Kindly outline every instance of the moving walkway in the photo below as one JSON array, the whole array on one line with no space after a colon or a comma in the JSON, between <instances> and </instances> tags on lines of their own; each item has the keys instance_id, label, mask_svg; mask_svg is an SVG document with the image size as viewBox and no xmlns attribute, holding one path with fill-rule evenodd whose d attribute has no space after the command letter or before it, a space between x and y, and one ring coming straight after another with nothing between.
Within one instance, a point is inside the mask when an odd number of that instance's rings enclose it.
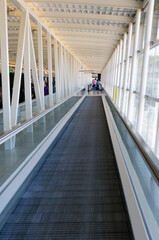
<instances>
[{"instance_id":1,"label":"moving walkway","mask_svg":"<svg viewBox=\"0 0 159 240\"><path fill-rule=\"evenodd\" d=\"M124 148L122 134L127 134L125 139L128 138L128 130L124 129L120 124L121 132L119 136L118 123L122 122L108 97L93 96L85 97L85 95L71 98L58 107L55 115L55 110L45 115L45 121L41 119L34 123L34 129L30 136L33 135L31 145L40 143L40 135L44 139L50 137L47 147L32 170L17 190L16 197L11 197L11 202L14 202L1 223L0 239L91 239L154 239L155 235L158 231L157 225L152 222L153 226L150 226L144 213L145 210L149 214L149 206L152 207L152 199L151 192L147 192L146 184L150 184L149 177L151 177L151 185L148 190L152 189L157 197L158 196L156 179L143 160L142 156L138 154L139 149L131 141L131 136L128 141L133 149L130 157ZM56 133L52 132L55 138L51 138L51 129L62 123L62 127ZM8 185L3 186L9 177L8 175L7 178L1 182L3 188L2 193ZM155 210L151 209L151 219L156 216ZM141 175L142 181L137 182L136 176L139 172L138 180ZM137 163L133 157L133 150L137 156ZM131 156L134 161L133 171L132 172ZM13 176L15 169L12 169L13 173L9 173L15 181ZM144 167L144 174L142 174L140 167ZM143 189L138 189L139 185L143 185ZM155 209L157 211L157 201L155 201ZM35 154L37 158L40 147ZM43 141L41 148L46 144ZM7 212L4 208L3 214ZM142 199L144 206L141 206ZM129 146L125 146L129 151ZM37 138L39 142L35 141ZM64 123L61 122L65 119ZM139 164L138 168L135 167Z\"/></svg>"}]
</instances>

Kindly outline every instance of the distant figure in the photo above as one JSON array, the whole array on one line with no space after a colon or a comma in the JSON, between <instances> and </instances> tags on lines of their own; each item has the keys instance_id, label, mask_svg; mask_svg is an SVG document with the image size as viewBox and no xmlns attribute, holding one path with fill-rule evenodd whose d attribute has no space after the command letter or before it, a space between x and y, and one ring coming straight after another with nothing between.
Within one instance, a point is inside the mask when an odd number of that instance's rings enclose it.
<instances>
[{"instance_id":1,"label":"distant figure","mask_svg":"<svg viewBox=\"0 0 159 240\"><path fill-rule=\"evenodd\" d=\"M97 79L96 88L96 90L99 90L99 84L100 86L99 79Z\"/></svg>"},{"instance_id":2,"label":"distant figure","mask_svg":"<svg viewBox=\"0 0 159 240\"><path fill-rule=\"evenodd\" d=\"M44 82L44 95L48 95L49 94L49 90L47 85L45 81Z\"/></svg>"},{"instance_id":3,"label":"distant figure","mask_svg":"<svg viewBox=\"0 0 159 240\"><path fill-rule=\"evenodd\" d=\"M53 93L57 92L56 91L56 85L54 84L56 84L54 79L53 82Z\"/></svg>"},{"instance_id":4,"label":"distant figure","mask_svg":"<svg viewBox=\"0 0 159 240\"><path fill-rule=\"evenodd\" d=\"M2 87L0 87L0 108L2 108Z\"/></svg>"},{"instance_id":5,"label":"distant figure","mask_svg":"<svg viewBox=\"0 0 159 240\"><path fill-rule=\"evenodd\" d=\"M35 94L34 85L32 82L31 85L32 98L33 100L35 98Z\"/></svg>"},{"instance_id":6,"label":"distant figure","mask_svg":"<svg viewBox=\"0 0 159 240\"><path fill-rule=\"evenodd\" d=\"M96 88L96 83L97 83L96 79L97 78L93 79L93 87Z\"/></svg>"}]
</instances>

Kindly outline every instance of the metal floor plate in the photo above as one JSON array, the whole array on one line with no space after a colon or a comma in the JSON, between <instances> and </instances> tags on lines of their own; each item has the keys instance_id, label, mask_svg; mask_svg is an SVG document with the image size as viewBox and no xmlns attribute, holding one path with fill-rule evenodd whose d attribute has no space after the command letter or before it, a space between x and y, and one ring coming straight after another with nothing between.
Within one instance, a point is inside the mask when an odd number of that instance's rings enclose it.
<instances>
[{"instance_id":1,"label":"metal floor plate","mask_svg":"<svg viewBox=\"0 0 159 240\"><path fill-rule=\"evenodd\" d=\"M62 136L50 154L27 190L21 198L18 204L5 225L0 234L0 239L14 239L41 240L48 239L86 240L91 239L96 240L113 239L124 240L133 239L128 216L122 193L121 185L116 165L115 158L103 107L101 97L87 97L81 105L76 114L69 124Z\"/></svg>"}]
</instances>

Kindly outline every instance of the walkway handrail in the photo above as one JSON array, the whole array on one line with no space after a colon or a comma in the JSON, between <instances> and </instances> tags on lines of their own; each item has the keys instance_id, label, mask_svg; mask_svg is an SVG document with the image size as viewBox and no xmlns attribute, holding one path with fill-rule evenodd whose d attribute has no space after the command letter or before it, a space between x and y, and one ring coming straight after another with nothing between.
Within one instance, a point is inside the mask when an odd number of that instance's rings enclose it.
<instances>
[{"instance_id":1,"label":"walkway handrail","mask_svg":"<svg viewBox=\"0 0 159 240\"><path fill-rule=\"evenodd\" d=\"M77 91L72 94L72 95L67 97L63 99L58 103L44 111L43 111L37 115L32 118L32 119L24 121L24 122L18 124L12 129L4 133L0 134L0 145L7 141L8 140L13 137L21 131L23 130L38 120L45 115L50 112L54 109L56 108L67 100L71 98L71 97L75 95L79 92L81 91L81 89Z\"/></svg>"},{"instance_id":2,"label":"walkway handrail","mask_svg":"<svg viewBox=\"0 0 159 240\"><path fill-rule=\"evenodd\" d=\"M143 156L144 159L149 168L156 180L159 185L159 161L157 157L155 155L150 149L139 134L134 128L130 122L125 118L123 114L122 115L114 104L110 97L107 94L106 96L109 100L116 111L124 124L132 137L138 148Z\"/></svg>"},{"instance_id":3,"label":"walkway handrail","mask_svg":"<svg viewBox=\"0 0 159 240\"><path fill-rule=\"evenodd\" d=\"M107 118L111 136L112 142L114 149L117 163L120 174L121 179L127 204L129 211L135 239L151 239L155 240L158 239L159 233L159 167L159 163L157 158L151 151L139 134L127 120L120 112L108 95L106 95L103 99L104 106Z\"/></svg>"}]
</instances>

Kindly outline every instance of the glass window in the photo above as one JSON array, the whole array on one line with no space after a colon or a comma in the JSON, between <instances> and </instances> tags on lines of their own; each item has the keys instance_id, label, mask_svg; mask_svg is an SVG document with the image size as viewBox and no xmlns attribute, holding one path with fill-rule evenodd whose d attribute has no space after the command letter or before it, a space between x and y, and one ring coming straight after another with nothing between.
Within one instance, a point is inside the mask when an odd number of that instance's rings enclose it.
<instances>
[{"instance_id":1,"label":"glass window","mask_svg":"<svg viewBox=\"0 0 159 240\"><path fill-rule=\"evenodd\" d=\"M128 106L128 101L129 93L126 89L125 100L125 104L124 115L127 116L127 112L128 108L127 110Z\"/></svg>"},{"instance_id":2,"label":"glass window","mask_svg":"<svg viewBox=\"0 0 159 240\"><path fill-rule=\"evenodd\" d=\"M120 100L120 109L122 109L123 103L123 91L124 93L123 89L119 90L121 91L120 94L119 98L120 98L119 102Z\"/></svg>"},{"instance_id":3,"label":"glass window","mask_svg":"<svg viewBox=\"0 0 159 240\"><path fill-rule=\"evenodd\" d=\"M159 1L157 0L155 0L154 9L153 19L152 30L151 37L151 41L157 41L155 40L159 39Z\"/></svg>"},{"instance_id":4,"label":"glass window","mask_svg":"<svg viewBox=\"0 0 159 240\"><path fill-rule=\"evenodd\" d=\"M130 83L131 71L132 63L132 59L129 59L129 66L128 75L126 87L128 90L130 87Z\"/></svg>"},{"instance_id":5,"label":"glass window","mask_svg":"<svg viewBox=\"0 0 159 240\"><path fill-rule=\"evenodd\" d=\"M141 25L143 25L142 34L142 48L143 50L145 45L145 41L146 27L146 22L147 12L144 12L144 13L141 18Z\"/></svg>"},{"instance_id":6,"label":"glass window","mask_svg":"<svg viewBox=\"0 0 159 240\"><path fill-rule=\"evenodd\" d=\"M154 77L153 88L152 92L153 96L157 97L158 99L159 97L159 44L156 48L156 55L155 60L154 73Z\"/></svg>"},{"instance_id":7,"label":"glass window","mask_svg":"<svg viewBox=\"0 0 159 240\"><path fill-rule=\"evenodd\" d=\"M152 100L147 99L145 100L144 111L144 117L143 121L142 136L143 138L150 147L154 150L155 142L156 133L157 125L158 106L158 103Z\"/></svg>"},{"instance_id":8,"label":"glass window","mask_svg":"<svg viewBox=\"0 0 159 240\"><path fill-rule=\"evenodd\" d=\"M139 35L138 46L137 50L142 51L143 47L143 42L144 42L143 38L144 34L144 23L141 19L140 28Z\"/></svg>"},{"instance_id":9,"label":"glass window","mask_svg":"<svg viewBox=\"0 0 159 240\"><path fill-rule=\"evenodd\" d=\"M137 123L138 110L139 102L139 95L138 94L134 94L134 100L133 113L134 111L133 120L133 124L136 129Z\"/></svg>"},{"instance_id":10,"label":"glass window","mask_svg":"<svg viewBox=\"0 0 159 240\"><path fill-rule=\"evenodd\" d=\"M149 55L149 59L148 70L147 83L146 90L146 94L151 95L152 95L152 91L153 77L154 72L155 56L155 48L154 48L150 50Z\"/></svg>"},{"instance_id":11,"label":"glass window","mask_svg":"<svg viewBox=\"0 0 159 240\"><path fill-rule=\"evenodd\" d=\"M139 54L141 55L138 55L137 60L137 70L134 86L134 90L138 92L139 92L140 88L141 76L142 68L143 54Z\"/></svg>"},{"instance_id":12,"label":"glass window","mask_svg":"<svg viewBox=\"0 0 159 240\"><path fill-rule=\"evenodd\" d=\"M159 45L156 47L151 49L150 51L149 58L148 73L146 89L146 94L150 95L151 96L159 98Z\"/></svg>"}]
</instances>

